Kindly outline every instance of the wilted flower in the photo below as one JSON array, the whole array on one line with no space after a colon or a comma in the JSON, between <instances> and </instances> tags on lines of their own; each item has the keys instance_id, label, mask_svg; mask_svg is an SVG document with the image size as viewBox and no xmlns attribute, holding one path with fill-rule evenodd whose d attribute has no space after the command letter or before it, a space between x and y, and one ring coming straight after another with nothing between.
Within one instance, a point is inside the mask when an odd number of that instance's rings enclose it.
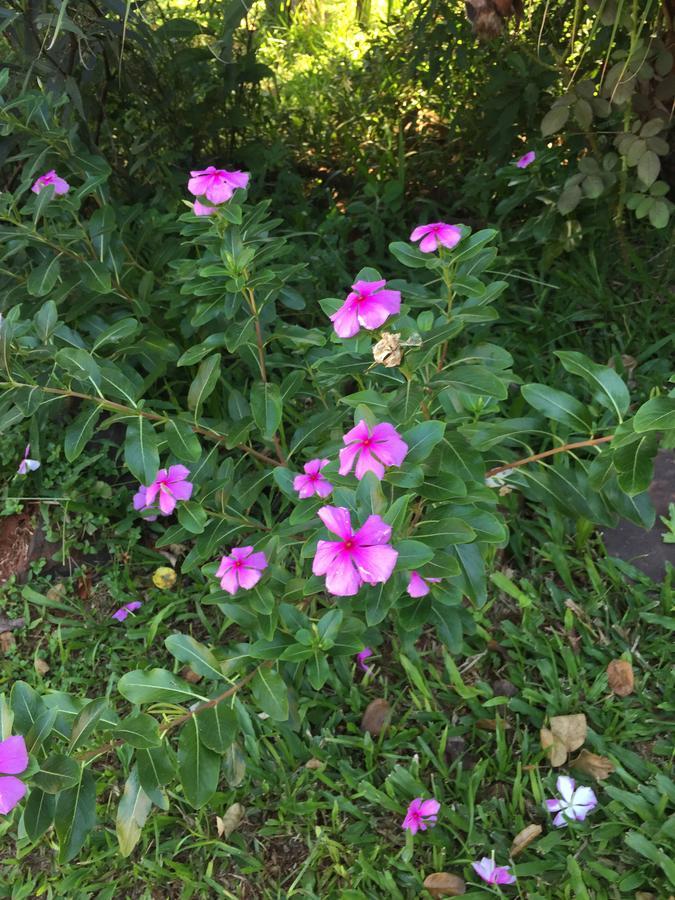
<instances>
[{"instance_id":1,"label":"wilted flower","mask_svg":"<svg viewBox=\"0 0 675 900\"><path fill-rule=\"evenodd\" d=\"M300 474L295 477L293 483L293 487L298 492L301 499L305 499L310 497L315 494L323 498L327 497L331 492L333 488L332 484L321 475L321 471L330 461L329 459L316 459L308 461L304 466L304 470L305 474Z\"/></svg>"},{"instance_id":2,"label":"wilted flower","mask_svg":"<svg viewBox=\"0 0 675 900\"><path fill-rule=\"evenodd\" d=\"M510 884L515 883L516 879L509 871L510 866L497 867L494 858L483 857L479 862L472 863L472 866L478 875L488 884Z\"/></svg>"},{"instance_id":3,"label":"wilted flower","mask_svg":"<svg viewBox=\"0 0 675 900\"><path fill-rule=\"evenodd\" d=\"M372 584L387 582L392 573L399 553L389 543L392 528L377 515L369 516L363 526L354 533L352 529L349 510L343 507L324 506L317 513L328 530L338 535L340 542L319 540L312 569L314 576L326 575L326 591L337 596L354 596L363 583Z\"/></svg>"},{"instance_id":4,"label":"wilted flower","mask_svg":"<svg viewBox=\"0 0 675 900\"><path fill-rule=\"evenodd\" d=\"M410 240L416 242L421 240L419 249L426 253L433 252L441 246L451 249L455 247L461 239L461 229L456 225L439 222L416 227L410 235Z\"/></svg>"},{"instance_id":5,"label":"wilted flower","mask_svg":"<svg viewBox=\"0 0 675 900\"><path fill-rule=\"evenodd\" d=\"M191 177L188 182L188 191L198 198L204 197L213 204L219 204L230 200L237 188L246 189L250 175L241 171L229 171L210 166L203 170L195 170L190 172ZM198 212L194 210L199 216L211 213Z\"/></svg>"},{"instance_id":6,"label":"wilted flower","mask_svg":"<svg viewBox=\"0 0 675 900\"><path fill-rule=\"evenodd\" d=\"M522 156L517 160L516 165L518 168L523 169L527 168L535 159L536 155L534 151L528 151Z\"/></svg>"},{"instance_id":7,"label":"wilted flower","mask_svg":"<svg viewBox=\"0 0 675 900\"><path fill-rule=\"evenodd\" d=\"M116 620L122 622L127 618L129 614L139 609L143 604L139 601L133 601L124 605L110 616Z\"/></svg>"},{"instance_id":8,"label":"wilted flower","mask_svg":"<svg viewBox=\"0 0 675 900\"><path fill-rule=\"evenodd\" d=\"M24 738L20 736L11 736L0 742L0 814L6 815L11 812L26 794L26 788L24 783L14 776L23 772L27 769L29 760Z\"/></svg>"},{"instance_id":9,"label":"wilted flower","mask_svg":"<svg viewBox=\"0 0 675 900\"><path fill-rule=\"evenodd\" d=\"M55 195L63 195L69 191L70 185L62 178L55 173L53 169L38 177L31 189L35 194L39 194L47 186L53 186Z\"/></svg>"},{"instance_id":10,"label":"wilted flower","mask_svg":"<svg viewBox=\"0 0 675 900\"><path fill-rule=\"evenodd\" d=\"M383 289L386 284L386 280L372 281L358 281L352 286L352 290L339 310L330 317L336 332L341 338L349 338L357 334L361 327L371 330L377 328L383 324L390 315L399 313L401 304L401 295L399 291Z\"/></svg>"},{"instance_id":11,"label":"wilted flower","mask_svg":"<svg viewBox=\"0 0 675 900\"><path fill-rule=\"evenodd\" d=\"M30 448L30 444L28 444L25 449L24 456L16 472L21 475L25 475L29 472L37 470L41 464L40 462L29 458Z\"/></svg>"},{"instance_id":12,"label":"wilted flower","mask_svg":"<svg viewBox=\"0 0 675 900\"><path fill-rule=\"evenodd\" d=\"M406 815L402 824L402 828L408 830L414 835L419 830L423 831L436 824L437 819L437 815L440 809L440 803L434 799L423 800L422 798L416 798L409 804Z\"/></svg>"},{"instance_id":13,"label":"wilted flower","mask_svg":"<svg viewBox=\"0 0 675 900\"><path fill-rule=\"evenodd\" d=\"M426 595L430 592L429 583L437 583L441 581L441 578L424 577L420 576L418 572L414 570L410 574L410 578L407 588L407 592L411 597L418 598Z\"/></svg>"},{"instance_id":14,"label":"wilted flower","mask_svg":"<svg viewBox=\"0 0 675 900\"><path fill-rule=\"evenodd\" d=\"M548 811L558 813L553 820L553 824L558 827L565 827L570 820L583 821L586 817L597 805L597 799L592 789L583 785L575 789L575 780L567 776L559 776L556 783L557 789L562 799L549 799L545 801Z\"/></svg>"},{"instance_id":15,"label":"wilted flower","mask_svg":"<svg viewBox=\"0 0 675 900\"><path fill-rule=\"evenodd\" d=\"M371 671L370 667L365 664L366 659L373 655L372 649L366 646L363 650L356 654L357 664L363 671L367 673Z\"/></svg>"},{"instance_id":16,"label":"wilted flower","mask_svg":"<svg viewBox=\"0 0 675 900\"><path fill-rule=\"evenodd\" d=\"M403 358L403 352L401 348L400 334L395 333L383 332L380 340L372 348L373 357L376 362L386 367L395 367L399 366Z\"/></svg>"},{"instance_id":17,"label":"wilted flower","mask_svg":"<svg viewBox=\"0 0 675 900\"><path fill-rule=\"evenodd\" d=\"M223 556L216 574L220 581L221 588L231 594L235 595L240 587L247 590L252 588L261 580L262 572L268 565L264 552L253 552L253 545L239 548L233 548L229 556Z\"/></svg>"},{"instance_id":18,"label":"wilted flower","mask_svg":"<svg viewBox=\"0 0 675 900\"><path fill-rule=\"evenodd\" d=\"M175 465L165 469L160 469L151 485L147 486L141 486L133 499L134 509L139 510L147 509L156 510L155 501L157 501L160 513L167 515L173 513L178 501L186 501L190 499L194 487L187 479L190 474L189 470L183 465Z\"/></svg>"},{"instance_id":19,"label":"wilted flower","mask_svg":"<svg viewBox=\"0 0 675 900\"><path fill-rule=\"evenodd\" d=\"M371 432L365 420L360 420L358 424L342 437L346 446L339 453L340 462L339 475L345 475L350 472L356 459L355 475L360 481L367 471L372 471L379 479L383 479L385 466L400 466L408 451L408 446L390 423L375 424Z\"/></svg>"}]
</instances>

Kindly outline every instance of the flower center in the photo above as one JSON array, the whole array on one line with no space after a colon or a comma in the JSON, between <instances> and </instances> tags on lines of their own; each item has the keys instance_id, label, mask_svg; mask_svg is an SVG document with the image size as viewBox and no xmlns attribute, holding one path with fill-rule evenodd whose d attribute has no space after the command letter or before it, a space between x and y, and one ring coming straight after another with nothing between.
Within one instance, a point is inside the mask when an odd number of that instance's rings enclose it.
<instances>
[{"instance_id":1,"label":"flower center","mask_svg":"<svg viewBox=\"0 0 675 900\"><path fill-rule=\"evenodd\" d=\"M343 544L344 549L349 551L353 550L354 546L354 542L352 538L345 540Z\"/></svg>"},{"instance_id":2,"label":"flower center","mask_svg":"<svg viewBox=\"0 0 675 900\"><path fill-rule=\"evenodd\" d=\"M372 442L370 437L366 437L368 438L363 439L360 445L364 448L368 448L370 447Z\"/></svg>"}]
</instances>

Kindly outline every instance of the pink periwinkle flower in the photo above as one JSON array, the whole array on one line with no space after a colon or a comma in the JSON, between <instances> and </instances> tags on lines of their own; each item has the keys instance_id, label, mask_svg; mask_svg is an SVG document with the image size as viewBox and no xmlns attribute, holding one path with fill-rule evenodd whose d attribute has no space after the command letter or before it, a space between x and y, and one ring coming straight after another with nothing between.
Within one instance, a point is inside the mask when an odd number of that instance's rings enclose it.
<instances>
[{"instance_id":1,"label":"pink periwinkle flower","mask_svg":"<svg viewBox=\"0 0 675 900\"><path fill-rule=\"evenodd\" d=\"M343 441L346 446L339 453L340 462L339 475L345 475L350 472L356 459L355 475L360 481L367 471L372 471L379 479L383 479L385 466L400 466L408 451L408 446L390 423L382 423L375 425L371 431L365 420L360 420L358 424L343 436Z\"/></svg>"},{"instance_id":2,"label":"pink periwinkle flower","mask_svg":"<svg viewBox=\"0 0 675 900\"><path fill-rule=\"evenodd\" d=\"M437 819L437 815L440 809L440 803L434 799L423 800L422 798L416 798L409 804L406 815L402 824L402 828L408 830L414 835L419 830L423 831L436 824Z\"/></svg>"},{"instance_id":3,"label":"pink periwinkle flower","mask_svg":"<svg viewBox=\"0 0 675 900\"><path fill-rule=\"evenodd\" d=\"M337 596L355 596L363 583L373 584L386 582L392 574L399 553L389 544L392 528L377 515L371 515L357 532L352 531L349 509L342 507L325 506L317 512L326 527L339 537L339 541L319 541L312 567L313 575L326 575L326 591Z\"/></svg>"},{"instance_id":4,"label":"pink periwinkle flower","mask_svg":"<svg viewBox=\"0 0 675 900\"><path fill-rule=\"evenodd\" d=\"M193 211L197 217L201 217L210 216L216 214L218 210L218 207L204 204L199 201L200 200L195 200L193 204Z\"/></svg>"},{"instance_id":5,"label":"pink periwinkle flower","mask_svg":"<svg viewBox=\"0 0 675 900\"><path fill-rule=\"evenodd\" d=\"M522 156L517 160L516 165L518 168L523 169L527 168L535 160L536 156L535 151L528 151Z\"/></svg>"},{"instance_id":6,"label":"pink periwinkle flower","mask_svg":"<svg viewBox=\"0 0 675 900\"><path fill-rule=\"evenodd\" d=\"M175 465L165 469L160 469L153 483L148 486L141 485L133 500L134 509L139 510L149 509L154 510L156 501L160 512L164 515L172 515L178 501L186 501L190 499L194 487L187 479L190 474L189 470L183 465Z\"/></svg>"},{"instance_id":7,"label":"pink periwinkle flower","mask_svg":"<svg viewBox=\"0 0 675 900\"><path fill-rule=\"evenodd\" d=\"M293 487L298 492L301 499L306 499L314 495L325 498L332 492L333 486L321 473L322 468L329 464L330 460L317 458L309 461L304 465L304 474L300 474L295 477L293 483Z\"/></svg>"},{"instance_id":8,"label":"pink periwinkle flower","mask_svg":"<svg viewBox=\"0 0 675 900\"><path fill-rule=\"evenodd\" d=\"M231 594L236 594L239 588L247 590L252 588L261 580L262 572L268 565L264 552L253 552L253 545L239 548L233 548L229 556L223 556L216 574L220 581L221 588Z\"/></svg>"},{"instance_id":9,"label":"pink periwinkle flower","mask_svg":"<svg viewBox=\"0 0 675 900\"><path fill-rule=\"evenodd\" d=\"M250 178L249 174L241 171L229 171L210 166L203 170L194 170L190 172L191 177L188 182L188 191L198 198L204 197L213 204L220 204L231 199L235 190L239 188L243 189L247 187ZM195 211L199 216L211 213L199 212ZM200 203L203 209L207 208Z\"/></svg>"},{"instance_id":10,"label":"pink periwinkle flower","mask_svg":"<svg viewBox=\"0 0 675 900\"><path fill-rule=\"evenodd\" d=\"M478 875L488 884L511 884L515 883L516 879L509 871L510 866L497 866L493 858L484 857L478 862L472 863L472 866Z\"/></svg>"},{"instance_id":11,"label":"pink periwinkle flower","mask_svg":"<svg viewBox=\"0 0 675 900\"><path fill-rule=\"evenodd\" d=\"M24 456L19 465L16 473L22 475L27 475L29 472L37 470L41 464L40 462L29 458L30 448L30 444L28 444L25 449Z\"/></svg>"},{"instance_id":12,"label":"pink periwinkle flower","mask_svg":"<svg viewBox=\"0 0 675 900\"><path fill-rule=\"evenodd\" d=\"M361 327L371 330L378 328L392 315L400 312L401 300L401 295L399 291L382 289L386 286L386 280L370 281L358 281L352 286L352 290L339 310L330 317L336 332L341 338L350 338L357 334Z\"/></svg>"},{"instance_id":13,"label":"pink periwinkle flower","mask_svg":"<svg viewBox=\"0 0 675 900\"><path fill-rule=\"evenodd\" d=\"M441 581L441 578L424 577L420 576L418 572L414 570L410 574L409 582L406 590L409 595L414 598L418 598L427 595L430 591L429 583L437 583Z\"/></svg>"},{"instance_id":14,"label":"pink periwinkle flower","mask_svg":"<svg viewBox=\"0 0 675 900\"><path fill-rule=\"evenodd\" d=\"M456 225L439 222L419 226L414 229L410 236L410 241L415 242L420 241L419 249L425 253L433 252L441 246L451 249L455 247L461 239L461 229Z\"/></svg>"},{"instance_id":15,"label":"pink periwinkle flower","mask_svg":"<svg viewBox=\"0 0 675 900\"><path fill-rule=\"evenodd\" d=\"M61 195L65 194L69 191L70 187L69 183L55 173L57 172L53 169L38 177L31 189L35 194L39 194L47 186L53 186L55 195Z\"/></svg>"},{"instance_id":16,"label":"pink periwinkle flower","mask_svg":"<svg viewBox=\"0 0 675 900\"><path fill-rule=\"evenodd\" d=\"M29 760L24 738L20 736L11 736L0 742L0 814L7 815L12 811L26 794L26 788L23 782L14 776L23 772L27 769Z\"/></svg>"},{"instance_id":17,"label":"pink periwinkle flower","mask_svg":"<svg viewBox=\"0 0 675 900\"><path fill-rule=\"evenodd\" d=\"M371 648L366 647L356 655L357 664L361 670L367 673L371 671L371 667L366 665L365 660L372 656L373 652Z\"/></svg>"},{"instance_id":18,"label":"pink periwinkle flower","mask_svg":"<svg viewBox=\"0 0 675 900\"><path fill-rule=\"evenodd\" d=\"M124 605L110 616L119 622L125 621L129 614L139 609L143 604L139 601L133 601Z\"/></svg>"},{"instance_id":19,"label":"pink periwinkle flower","mask_svg":"<svg viewBox=\"0 0 675 900\"><path fill-rule=\"evenodd\" d=\"M579 821L584 821L586 817L597 805L597 799L592 789L585 786L581 786L575 789L575 780L567 776L559 776L556 783L557 789L562 799L549 799L545 801L548 811L558 813L553 820L553 824L558 827L565 827L570 820Z\"/></svg>"}]
</instances>

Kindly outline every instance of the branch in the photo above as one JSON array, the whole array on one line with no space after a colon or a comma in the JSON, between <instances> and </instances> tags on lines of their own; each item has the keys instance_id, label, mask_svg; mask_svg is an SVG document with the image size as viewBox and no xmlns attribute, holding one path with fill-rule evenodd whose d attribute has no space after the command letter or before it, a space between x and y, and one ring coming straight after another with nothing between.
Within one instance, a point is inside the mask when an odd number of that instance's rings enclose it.
<instances>
[{"instance_id":1,"label":"branch","mask_svg":"<svg viewBox=\"0 0 675 900\"><path fill-rule=\"evenodd\" d=\"M485 477L488 478L505 471L514 469L525 465L551 456L563 452L567 452L572 450L589 446L593 446L611 441L615 435L610 435L602 437L583 441L571 443L523 458L515 462L499 466L491 469L487 472Z\"/></svg>"}]
</instances>

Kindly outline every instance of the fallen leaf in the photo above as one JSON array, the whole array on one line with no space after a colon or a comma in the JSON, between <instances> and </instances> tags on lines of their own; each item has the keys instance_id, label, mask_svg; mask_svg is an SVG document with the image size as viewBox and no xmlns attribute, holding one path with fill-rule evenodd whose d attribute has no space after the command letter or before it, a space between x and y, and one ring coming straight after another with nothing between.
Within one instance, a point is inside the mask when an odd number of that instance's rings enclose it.
<instances>
[{"instance_id":1,"label":"fallen leaf","mask_svg":"<svg viewBox=\"0 0 675 900\"><path fill-rule=\"evenodd\" d=\"M387 332L383 332L381 339L372 348L373 357L376 363L380 363L386 367L394 367L399 366L402 360L403 356L400 339L401 335Z\"/></svg>"},{"instance_id":2,"label":"fallen leaf","mask_svg":"<svg viewBox=\"0 0 675 900\"><path fill-rule=\"evenodd\" d=\"M431 874L425 878L423 885L435 899L446 896L459 896L465 894L466 890L466 884L463 878L449 873L442 872Z\"/></svg>"},{"instance_id":3,"label":"fallen leaf","mask_svg":"<svg viewBox=\"0 0 675 900\"><path fill-rule=\"evenodd\" d=\"M506 679L497 679L492 684L492 690L496 696L503 696L511 698L518 694L518 688L513 683Z\"/></svg>"},{"instance_id":4,"label":"fallen leaf","mask_svg":"<svg viewBox=\"0 0 675 900\"><path fill-rule=\"evenodd\" d=\"M12 651L16 646L16 642L13 634L9 631L0 632L0 652L6 655Z\"/></svg>"},{"instance_id":5,"label":"fallen leaf","mask_svg":"<svg viewBox=\"0 0 675 900\"><path fill-rule=\"evenodd\" d=\"M245 814L245 809L243 805L239 803L234 803L227 809L222 818L217 815L216 820L218 836L227 838L240 826Z\"/></svg>"},{"instance_id":6,"label":"fallen leaf","mask_svg":"<svg viewBox=\"0 0 675 900\"><path fill-rule=\"evenodd\" d=\"M322 761L316 758L310 758L305 764L305 768L312 770L316 770L321 768L325 765Z\"/></svg>"},{"instance_id":7,"label":"fallen leaf","mask_svg":"<svg viewBox=\"0 0 675 900\"><path fill-rule=\"evenodd\" d=\"M34 658L34 668L37 674L41 676L47 674L50 670L50 668L46 661L39 657Z\"/></svg>"},{"instance_id":8,"label":"fallen leaf","mask_svg":"<svg viewBox=\"0 0 675 900\"><path fill-rule=\"evenodd\" d=\"M366 709L363 715L361 723L361 730L368 733L372 736L378 736L386 728L389 723L391 713L391 709L387 701L382 697L371 702Z\"/></svg>"},{"instance_id":9,"label":"fallen leaf","mask_svg":"<svg viewBox=\"0 0 675 900\"><path fill-rule=\"evenodd\" d=\"M634 676L631 664L627 661L619 659L610 662L607 669L608 684L613 693L621 697L625 697L634 692Z\"/></svg>"},{"instance_id":10,"label":"fallen leaf","mask_svg":"<svg viewBox=\"0 0 675 900\"><path fill-rule=\"evenodd\" d=\"M608 777L614 771L615 767L613 763L606 757L594 754L583 748L578 757L571 762L572 767L580 770L598 780L602 780Z\"/></svg>"},{"instance_id":11,"label":"fallen leaf","mask_svg":"<svg viewBox=\"0 0 675 900\"><path fill-rule=\"evenodd\" d=\"M152 579L155 586L162 590L170 590L175 585L177 577L174 569L167 567L158 567L153 574Z\"/></svg>"},{"instance_id":12,"label":"fallen leaf","mask_svg":"<svg viewBox=\"0 0 675 900\"><path fill-rule=\"evenodd\" d=\"M195 684L199 683L202 679L202 676L194 672L189 666L186 666L181 669L181 675L184 679L190 683Z\"/></svg>"},{"instance_id":13,"label":"fallen leaf","mask_svg":"<svg viewBox=\"0 0 675 900\"><path fill-rule=\"evenodd\" d=\"M587 732L587 722L584 714L575 714L571 715L550 717L550 729L544 728L540 729L540 737L542 748L548 752L550 762L553 767L559 767L566 761L568 754L582 746L585 740Z\"/></svg>"},{"instance_id":14,"label":"fallen leaf","mask_svg":"<svg viewBox=\"0 0 675 900\"><path fill-rule=\"evenodd\" d=\"M88 601L91 595L92 583L91 575L86 571L84 571L77 580L76 583L76 593L79 599L83 601Z\"/></svg>"},{"instance_id":15,"label":"fallen leaf","mask_svg":"<svg viewBox=\"0 0 675 900\"><path fill-rule=\"evenodd\" d=\"M518 833L514 838L511 847L510 854L513 858L520 853L542 833L542 827L537 824L530 824Z\"/></svg>"}]
</instances>

